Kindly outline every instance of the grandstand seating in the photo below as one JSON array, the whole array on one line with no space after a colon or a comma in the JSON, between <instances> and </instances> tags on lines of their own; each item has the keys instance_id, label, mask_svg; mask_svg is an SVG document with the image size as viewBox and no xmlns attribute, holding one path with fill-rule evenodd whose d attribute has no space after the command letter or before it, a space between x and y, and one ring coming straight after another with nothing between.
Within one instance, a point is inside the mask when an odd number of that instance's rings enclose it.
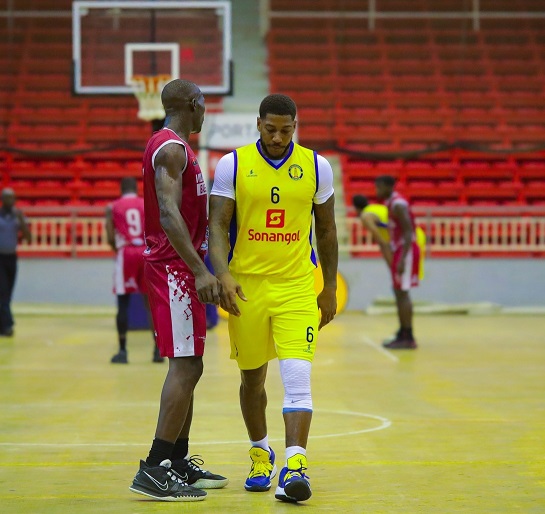
<instances>
[{"instance_id":1,"label":"grandstand seating","mask_svg":"<svg viewBox=\"0 0 545 514\"><path fill-rule=\"evenodd\" d=\"M0 165L2 184L13 186L18 194L20 206L43 205L48 206L102 204L119 196L119 179L126 175L140 177L142 151L151 130L148 123L137 120L137 102L133 96L77 96L72 93L72 39L71 0L12 0L11 7L17 10L42 10L63 11L62 15L51 18L30 17L0 18L0 147ZM221 73L218 52L211 51L218 42L218 31L211 25L206 44L182 50L185 72L198 74L205 59ZM106 57L111 54L111 40L105 41L95 34L95 45L92 51L102 51ZM113 66L119 67L119 61L104 58L105 73ZM194 37L186 30L187 37ZM216 81L218 77L206 77Z\"/></svg>"},{"instance_id":2,"label":"grandstand seating","mask_svg":"<svg viewBox=\"0 0 545 514\"><path fill-rule=\"evenodd\" d=\"M544 20L482 19L480 31L473 31L470 20L452 19L378 19L374 30L368 29L367 19L347 16L345 11L365 11L369 7L366 1L339 2L332 0L290 2L286 0L271 0L272 11L342 11L342 16L326 15L314 18L272 17L268 41L271 90L290 94L299 106L299 135L301 143L318 148L337 148L362 152L361 158L343 156L343 180L347 201L356 193L374 194L372 180L379 173L395 174L399 179L398 187L419 204L488 204L545 203L545 83ZM460 11L460 2L447 0L382 0L375 5L382 11ZM420 158L406 155L406 160L380 162L381 156L371 156L371 152L396 153L400 157L407 151L429 150L459 143L479 152L437 152ZM482 10L530 11L539 10L536 1L481 1ZM533 147L542 147L531 155L521 151Z\"/></svg>"},{"instance_id":3,"label":"grandstand seating","mask_svg":"<svg viewBox=\"0 0 545 514\"><path fill-rule=\"evenodd\" d=\"M343 180L348 204L353 193L374 194L373 180L381 172L398 176L400 190L420 205L453 204L545 204L545 152L523 152L526 147L542 147L545 142L545 20L482 19L480 31L473 31L470 20L378 19L374 30L369 30L365 19L346 16L308 19L273 17L267 39L271 90L291 94L299 105L299 138L302 144L318 149L346 149L361 153L342 154ZM113 183L127 175L141 174L141 150L149 134L149 125L135 120L137 105L133 97L80 97L71 94L71 18L67 16L51 19L43 18L0 18L0 69L0 143L19 152L0 152L2 184L16 187L22 205L101 204L119 194ZM271 11L366 11L367 0L271 0ZM459 0L380 0L376 5L383 11L459 11ZM187 70L197 70L204 60L214 62L210 48L218 34L211 32L206 45L182 51ZM481 10L537 10L539 2L528 0L480 0ZM13 0L15 9L69 11L72 0ZM469 151L443 151L441 144L466 143ZM103 73L107 73L113 62L105 59ZM95 49L106 45L95 35ZM437 150L418 157L419 150ZM504 152L511 147L520 152Z\"/></svg>"}]
</instances>

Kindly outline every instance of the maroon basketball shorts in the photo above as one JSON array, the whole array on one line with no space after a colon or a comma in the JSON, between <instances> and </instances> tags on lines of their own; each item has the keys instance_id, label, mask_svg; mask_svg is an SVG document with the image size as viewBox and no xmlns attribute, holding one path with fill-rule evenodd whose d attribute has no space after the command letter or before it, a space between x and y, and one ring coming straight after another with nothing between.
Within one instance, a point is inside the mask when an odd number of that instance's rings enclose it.
<instances>
[{"instance_id":1,"label":"maroon basketball shorts","mask_svg":"<svg viewBox=\"0 0 545 514\"><path fill-rule=\"evenodd\" d=\"M391 271L394 289L405 291L409 291L413 287L418 286L419 282L420 250L417 244L413 241L411 248L405 258L405 268L403 274L397 274L397 268L398 264L402 257L402 253L403 247L401 246L396 249L393 254L393 259L391 267Z\"/></svg>"},{"instance_id":2,"label":"maroon basketball shorts","mask_svg":"<svg viewBox=\"0 0 545 514\"><path fill-rule=\"evenodd\" d=\"M195 287L195 278L179 260L177 261L163 261L153 262L145 261L145 277L147 284L149 301L155 330L157 337L157 345L163 357L177 357L202 356L204 351L206 332L206 318L205 305L199 301Z\"/></svg>"},{"instance_id":3,"label":"maroon basketball shorts","mask_svg":"<svg viewBox=\"0 0 545 514\"><path fill-rule=\"evenodd\" d=\"M146 294L147 290L144 278L144 263L143 252L146 246L126 246L117 251L114 273L114 283L113 290L114 294L119 295L138 293Z\"/></svg>"}]
</instances>

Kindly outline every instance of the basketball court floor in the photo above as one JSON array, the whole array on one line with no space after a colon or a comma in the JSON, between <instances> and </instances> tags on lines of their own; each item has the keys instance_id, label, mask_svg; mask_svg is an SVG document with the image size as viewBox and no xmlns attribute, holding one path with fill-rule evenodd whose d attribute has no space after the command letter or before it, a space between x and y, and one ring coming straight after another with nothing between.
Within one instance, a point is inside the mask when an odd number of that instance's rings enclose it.
<instances>
[{"instance_id":1,"label":"basketball court floor","mask_svg":"<svg viewBox=\"0 0 545 514\"><path fill-rule=\"evenodd\" d=\"M152 512L253 513L282 513L302 509L307 512L402 513L454 512L545 513L545 321L539 316L417 316L415 329L421 347L416 351L386 352L378 343L395 329L395 317L344 314L322 331L313 373L314 417L308 451L313 497L301 507L275 501L274 488L268 493L246 493L241 486L249 469L248 444L238 405L238 371L228 356L227 324L223 322L209 334L204 375L196 394L196 406L190 451L205 458L205 467L230 477L230 484L223 490L210 491L205 502L180 504L149 501L128 491L140 458L145 458L154 432L160 392L167 364L152 364L151 336L146 332L129 333L129 365L113 365L108 362L116 347L113 315L19 315L14 339L0 339L0 512L5 513L148 513ZM281 463L283 459L282 390L276 361L269 368L269 437Z\"/></svg>"}]
</instances>

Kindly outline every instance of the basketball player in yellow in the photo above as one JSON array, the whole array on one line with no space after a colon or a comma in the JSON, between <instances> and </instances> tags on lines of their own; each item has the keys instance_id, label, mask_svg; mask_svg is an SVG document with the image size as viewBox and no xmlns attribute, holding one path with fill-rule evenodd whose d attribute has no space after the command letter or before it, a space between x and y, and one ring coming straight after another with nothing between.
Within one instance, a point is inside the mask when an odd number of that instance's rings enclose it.
<instances>
[{"instance_id":1,"label":"basketball player in yellow","mask_svg":"<svg viewBox=\"0 0 545 514\"><path fill-rule=\"evenodd\" d=\"M231 358L236 359L241 372L240 405L250 440L251 469L244 486L247 491L268 491L276 473L275 452L269 447L265 412L267 403L265 384L268 361L278 357L285 393L283 405L286 445L286 460L280 475L275 497L281 501L294 502L307 500L312 495L307 473L306 449L312 414L310 375L319 330L334 318L336 311L338 249L334 210L333 173L327 160L313 151L293 143L292 138L297 124L295 103L287 96L275 94L266 97L261 103L257 122L260 138L256 143L239 148L222 158L217 165L210 201L210 253L213 266L222 286L221 305L229 314L229 330L231 345ZM315 234L324 282L323 290L316 298L313 275L316 259L311 244L313 214L315 222Z\"/></svg>"}]
</instances>

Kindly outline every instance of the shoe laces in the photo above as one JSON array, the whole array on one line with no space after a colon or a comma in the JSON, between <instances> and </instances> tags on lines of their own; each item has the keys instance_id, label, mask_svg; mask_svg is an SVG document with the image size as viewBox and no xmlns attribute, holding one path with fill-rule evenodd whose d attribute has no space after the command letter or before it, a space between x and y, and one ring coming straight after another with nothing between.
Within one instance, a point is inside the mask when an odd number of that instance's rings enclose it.
<instances>
[{"instance_id":1,"label":"shoe laces","mask_svg":"<svg viewBox=\"0 0 545 514\"><path fill-rule=\"evenodd\" d=\"M271 474L273 467L272 463L268 462L258 461L254 461L249 474L249 478L253 478L259 476L268 476Z\"/></svg>"},{"instance_id":2,"label":"shoe laces","mask_svg":"<svg viewBox=\"0 0 545 514\"><path fill-rule=\"evenodd\" d=\"M200 472L206 472L200 466L204 465L204 460L202 459L200 455L192 455L194 456L190 456L187 460L188 465L192 470Z\"/></svg>"}]
</instances>

